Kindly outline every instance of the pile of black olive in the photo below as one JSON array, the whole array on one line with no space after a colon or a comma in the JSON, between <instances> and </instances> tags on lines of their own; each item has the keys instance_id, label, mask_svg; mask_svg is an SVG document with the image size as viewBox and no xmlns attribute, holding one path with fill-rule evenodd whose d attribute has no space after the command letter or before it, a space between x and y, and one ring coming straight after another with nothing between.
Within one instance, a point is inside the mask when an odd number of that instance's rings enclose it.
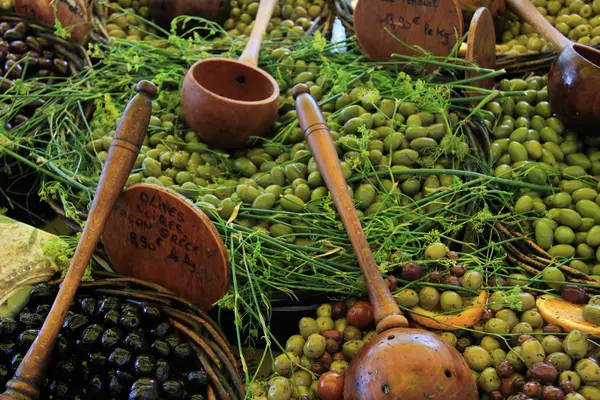
<instances>
[{"instance_id":1,"label":"pile of black olive","mask_svg":"<svg viewBox=\"0 0 600 400\"><path fill-rule=\"evenodd\" d=\"M191 346L173 327L161 310L151 304L134 303L114 297L92 297L82 294L73 303L67 315L58 338L40 397L46 399L127 399L131 400L176 399L205 400L209 376L201 367ZM33 289L29 303L15 318L0 319L0 383L2 387L11 378L37 335L56 296L55 288L42 283Z\"/></svg>"},{"instance_id":2,"label":"pile of black olive","mask_svg":"<svg viewBox=\"0 0 600 400\"><path fill-rule=\"evenodd\" d=\"M51 41L46 37L38 34L37 30L31 27L25 22L5 22L0 22L0 94L5 93L15 85L14 80L21 79L32 80L31 84L35 86L44 86L52 83L56 77L64 77L70 75L70 66L68 61L62 58ZM9 121L4 120L7 131L28 120L36 109L44 104L44 98L37 98L23 103L23 107L15 111L11 109L10 113L12 117Z\"/></svg>"}]
</instances>

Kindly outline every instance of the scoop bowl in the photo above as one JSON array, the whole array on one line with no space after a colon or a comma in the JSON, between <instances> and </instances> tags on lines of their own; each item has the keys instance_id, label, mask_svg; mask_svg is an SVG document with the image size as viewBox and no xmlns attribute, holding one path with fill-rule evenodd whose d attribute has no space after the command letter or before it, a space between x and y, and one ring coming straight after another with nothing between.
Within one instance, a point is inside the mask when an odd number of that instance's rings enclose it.
<instances>
[{"instance_id":1,"label":"scoop bowl","mask_svg":"<svg viewBox=\"0 0 600 400\"><path fill-rule=\"evenodd\" d=\"M588 46L575 43L565 46L553 64L548 76L548 91L549 99L554 109L568 127L580 132L589 133L591 129L595 133L600 122L600 51Z\"/></svg>"},{"instance_id":2,"label":"scoop bowl","mask_svg":"<svg viewBox=\"0 0 600 400\"><path fill-rule=\"evenodd\" d=\"M478 394L476 384L470 369L458 351L433 333L418 329L396 328L384 332L361 348L353 359L345 375L344 400L372 400L391 399L414 400L432 399L455 400L478 400Z\"/></svg>"},{"instance_id":3,"label":"scoop bowl","mask_svg":"<svg viewBox=\"0 0 600 400\"><path fill-rule=\"evenodd\" d=\"M187 73L182 88L182 106L187 124L196 131L197 135L209 145L226 149L244 147L251 136L264 136L273 125L276 119L279 105L279 87L276 81L265 71L240 61L217 58L210 58L196 62Z\"/></svg>"}]
</instances>

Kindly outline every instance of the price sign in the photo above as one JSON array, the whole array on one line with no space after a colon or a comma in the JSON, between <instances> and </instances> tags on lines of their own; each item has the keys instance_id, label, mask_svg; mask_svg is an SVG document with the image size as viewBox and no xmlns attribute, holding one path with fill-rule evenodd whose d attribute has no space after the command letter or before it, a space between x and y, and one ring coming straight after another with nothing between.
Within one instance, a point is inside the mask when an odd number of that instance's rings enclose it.
<instances>
[{"instance_id":1,"label":"price sign","mask_svg":"<svg viewBox=\"0 0 600 400\"><path fill-rule=\"evenodd\" d=\"M359 0L354 13L354 25L358 41L366 55L373 60L384 61L392 59L391 54L415 55L419 54L405 45L418 46L436 56L445 56L449 54L457 42L457 37L461 37L463 33L463 21L461 9L454 0Z\"/></svg>"},{"instance_id":2,"label":"price sign","mask_svg":"<svg viewBox=\"0 0 600 400\"><path fill-rule=\"evenodd\" d=\"M225 295L229 287L230 275L226 249L215 227L205 214L184 197L168 189L152 185L138 184L125 190L118 200L114 210L103 231L102 239L108 256L114 267L119 273L149 281L160 285L191 301L203 310L209 310L213 304Z\"/></svg>"},{"instance_id":3,"label":"price sign","mask_svg":"<svg viewBox=\"0 0 600 400\"><path fill-rule=\"evenodd\" d=\"M14 0L15 11L37 19L53 27L57 18L63 27L70 31L70 37L72 41L81 44L85 43L92 28L92 15L91 10L84 0Z\"/></svg>"}]
</instances>

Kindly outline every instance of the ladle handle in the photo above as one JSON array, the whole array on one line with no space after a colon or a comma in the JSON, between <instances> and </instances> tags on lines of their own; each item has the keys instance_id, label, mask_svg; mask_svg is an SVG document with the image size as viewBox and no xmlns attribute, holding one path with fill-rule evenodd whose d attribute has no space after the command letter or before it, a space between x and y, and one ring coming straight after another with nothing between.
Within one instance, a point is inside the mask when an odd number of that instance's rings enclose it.
<instances>
[{"instance_id":1,"label":"ladle handle","mask_svg":"<svg viewBox=\"0 0 600 400\"><path fill-rule=\"evenodd\" d=\"M87 220L70 266L51 309L37 337L19 366L14 376L6 385L6 391L0 396L0 400L18 399L23 400L35 400L39 395L38 385L43 380L58 334L100 237L106 221L110 215L133 167L140 150L150 120L152 108L152 100L156 95L157 89L151 82L141 81L136 88L138 94L129 102L122 116L110 147Z\"/></svg>"},{"instance_id":2,"label":"ladle handle","mask_svg":"<svg viewBox=\"0 0 600 400\"><path fill-rule=\"evenodd\" d=\"M515 14L535 28L538 33L552 43L559 52L571 43L570 41L555 28L552 25L536 8L530 0L507 0L507 3L510 8Z\"/></svg>"},{"instance_id":3,"label":"ladle handle","mask_svg":"<svg viewBox=\"0 0 600 400\"><path fill-rule=\"evenodd\" d=\"M357 214L344 177L336 149L327 125L315 100L310 96L308 86L299 83L293 90L299 123L325 182L331 194L350 239L363 274L366 287L368 291L377 327L377 332L381 332L393 328L408 326L408 322L402 314L381 275L372 254Z\"/></svg>"},{"instance_id":4,"label":"ladle handle","mask_svg":"<svg viewBox=\"0 0 600 400\"><path fill-rule=\"evenodd\" d=\"M269 23L275 7L277 3L277 0L260 0L259 7L255 23L246 46L239 60L241 62L256 67L258 63L262 40L268 24Z\"/></svg>"}]
</instances>

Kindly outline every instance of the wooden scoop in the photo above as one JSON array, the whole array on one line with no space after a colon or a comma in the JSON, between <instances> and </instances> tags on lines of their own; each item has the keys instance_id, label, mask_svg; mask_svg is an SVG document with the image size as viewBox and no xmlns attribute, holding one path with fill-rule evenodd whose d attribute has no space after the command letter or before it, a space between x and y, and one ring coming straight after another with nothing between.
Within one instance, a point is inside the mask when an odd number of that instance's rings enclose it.
<instances>
[{"instance_id":1,"label":"wooden scoop","mask_svg":"<svg viewBox=\"0 0 600 400\"><path fill-rule=\"evenodd\" d=\"M105 223L113 209L116 201L124 186L139 153L151 117L152 99L157 95L157 89L151 82L141 81L135 89L139 92L130 102L124 112L114 137L102 172L89 215L69 269L61 285L55 301L36 339L25 356L14 376L7 384L5 393L0 396L0 400L18 399L23 400L33 400L38 398L39 394L38 386L43 380L59 332L99 239Z\"/></svg>"},{"instance_id":2,"label":"wooden scoop","mask_svg":"<svg viewBox=\"0 0 600 400\"><path fill-rule=\"evenodd\" d=\"M246 145L250 136L262 136L267 133L276 119L279 105L279 86L272 76L257 67L262 39L276 4L278 0L261 0L255 24L245 49L238 61L220 58L211 58L198 61L190 69L186 75L182 89L182 107L188 125L195 130L199 137L210 145L222 148L236 148Z\"/></svg>"},{"instance_id":3,"label":"wooden scoop","mask_svg":"<svg viewBox=\"0 0 600 400\"><path fill-rule=\"evenodd\" d=\"M489 10L485 7L481 7L474 13L468 33L467 44L466 59L475 62L482 68L494 69L496 64L496 56L495 31L492 16ZM493 89L495 83L493 77L482 81L474 82L473 86L486 89ZM479 74L472 72L465 72L465 78L474 78ZM480 93L475 92L471 92L470 95L475 96Z\"/></svg>"},{"instance_id":4,"label":"wooden scoop","mask_svg":"<svg viewBox=\"0 0 600 400\"><path fill-rule=\"evenodd\" d=\"M463 36L463 17L460 7L455 0L359 0L353 15L354 27L359 44L365 53L370 59L378 61L386 61L392 59L392 54L413 55L420 55L407 46L418 46L436 56L448 56L456 44L458 38Z\"/></svg>"},{"instance_id":5,"label":"wooden scoop","mask_svg":"<svg viewBox=\"0 0 600 400\"><path fill-rule=\"evenodd\" d=\"M588 46L572 42L565 37L546 20L529 0L507 0L508 5L514 13L534 27L540 34L553 44L560 53L551 68L548 77L548 90L549 98L554 110L568 127L597 136L597 126L600 121L600 51Z\"/></svg>"},{"instance_id":6,"label":"wooden scoop","mask_svg":"<svg viewBox=\"0 0 600 400\"><path fill-rule=\"evenodd\" d=\"M339 159L331 135L317 104L310 95L308 86L301 84L293 88L299 122L328 189L331 194L350 239L362 271L374 314L378 337L363 346L353 359L345 375L344 400L369 400L382 399L422 400L429 398L449 400L478 400L477 388L470 369L458 351L436 335L427 331L407 328L407 320L402 314L379 272L362 228L340 166Z\"/></svg>"}]
</instances>

